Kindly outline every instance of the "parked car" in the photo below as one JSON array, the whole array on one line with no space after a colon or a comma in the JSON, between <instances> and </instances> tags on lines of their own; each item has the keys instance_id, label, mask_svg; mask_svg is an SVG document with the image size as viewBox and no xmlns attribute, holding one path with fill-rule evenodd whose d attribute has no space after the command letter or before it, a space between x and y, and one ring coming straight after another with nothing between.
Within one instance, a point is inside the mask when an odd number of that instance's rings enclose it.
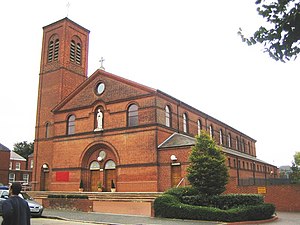
<instances>
[{"instance_id":1,"label":"parked car","mask_svg":"<svg viewBox=\"0 0 300 225\"><path fill-rule=\"evenodd\" d=\"M18 195L22 198L26 200L30 208L31 216L35 216L39 217L42 215L43 209L44 209L42 205L37 202L25 192L22 192ZM0 215L2 215L2 204L7 198L8 200L9 192L8 190L7 190L0 190Z\"/></svg>"},{"instance_id":2,"label":"parked car","mask_svg":"<svg viewBox=\"0 0 300 225\"><path fill-rule=\"evenodd\" d=\"M8 190L10 188L7 186L0 186L0 190Z\"/></svg>"}]
</instances>

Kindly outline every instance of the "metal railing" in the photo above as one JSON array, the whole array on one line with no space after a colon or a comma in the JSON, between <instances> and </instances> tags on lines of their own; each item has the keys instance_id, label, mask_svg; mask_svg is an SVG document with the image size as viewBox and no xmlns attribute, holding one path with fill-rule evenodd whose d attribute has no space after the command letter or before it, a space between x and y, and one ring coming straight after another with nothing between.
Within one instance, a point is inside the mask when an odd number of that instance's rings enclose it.
<instances>
[{"instance_id":1,"label":"metal railing","mask_svg":"<svg viewBox=\"0 0 300 225\"><path fill-rule=\"evenodd\" d=\"M271 185L278 185L287 184L291 184L291 180L286 178L249 178L247 179L239 179L238 184L240 186L247 186Z\"/></svg>"}]
</instances>

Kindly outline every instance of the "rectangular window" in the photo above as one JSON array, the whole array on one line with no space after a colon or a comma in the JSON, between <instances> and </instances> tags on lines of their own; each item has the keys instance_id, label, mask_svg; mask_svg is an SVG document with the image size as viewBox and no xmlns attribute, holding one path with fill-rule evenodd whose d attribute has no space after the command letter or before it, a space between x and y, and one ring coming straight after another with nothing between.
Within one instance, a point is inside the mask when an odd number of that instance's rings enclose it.
<instances>
[{"instance_id":1,"label":"rectangular window","mask_svg":"<svg viewBox=\"0 0 300 225\"><path fill-rule=\"evenodd\" d=\"M15 180L15 174L14 173L10 173L9 176L9 183L13 183Z\"/></svg>"},{"instance_id":2,"label":"rectangular window","mask_svg":"<svg viewBox=\"0 0 300 225\"><path fill-rule=\"evenodd\" d=\"M26 183L30 182L29 181L29 174L23 174L23 181Z\"/></svg>"},{"instance_id":3,"label":"rectangular window","mask_svg":"<svg viewBox=\"0 0 300 225\"><path fill-rule=\"evenodd\" d=\"M33 165L33 160L31 160L30 163L30 169L33 169L33 167L34 163Z\"/></svg>"},{"instance_id":4,"label":"rectangular window","mask_svg":"<svg viewBox=\"0 0 300 225\"><path fill-rule=\"evenodd\" d=\"M20 170L20 162L16 162L16 168L14 169L19 170Z\"/></svg>"},{"instance_id":5,"label":"rectangular window","mask_svg":"<svg viewBox=\"0 0 300 225\"><path fill-rule=\"evenodd\" d=\"M12 162L10 162L9 166L9 170L12 170Z\"/></svg>"}]
</instances>

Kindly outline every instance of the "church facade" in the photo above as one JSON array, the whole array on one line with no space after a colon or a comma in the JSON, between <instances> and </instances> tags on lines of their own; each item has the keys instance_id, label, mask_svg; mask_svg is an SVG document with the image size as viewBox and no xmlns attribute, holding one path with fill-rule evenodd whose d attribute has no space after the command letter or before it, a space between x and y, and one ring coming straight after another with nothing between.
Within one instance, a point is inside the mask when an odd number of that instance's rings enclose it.
<instances>
[{"instance_id":1,"label":"church facade","mask_svg":"<svg viewBox=\"0 0 300 225\"><path fill-rule=\"evenodd\" d=\"M256 140L222 122L163 92L126 79L100 69L88 77L87 72L89 31L66 17L65 18L43 28L43 38L37 109L33 178L34 190L71 191L77 191L81 183L85 191L97 191L97 187L101 185L104 191L111 191L113 187L120 192L159 192L178 185L183 186L187 184L186 175L189 153L195 142L195 135L199 134L201 130L206 130L222 148L226 155L230 176L230 182L235 185L242 178L265 178L276 175L276 167L257 159L255 146Z\"/></svg>"}]
</instances>

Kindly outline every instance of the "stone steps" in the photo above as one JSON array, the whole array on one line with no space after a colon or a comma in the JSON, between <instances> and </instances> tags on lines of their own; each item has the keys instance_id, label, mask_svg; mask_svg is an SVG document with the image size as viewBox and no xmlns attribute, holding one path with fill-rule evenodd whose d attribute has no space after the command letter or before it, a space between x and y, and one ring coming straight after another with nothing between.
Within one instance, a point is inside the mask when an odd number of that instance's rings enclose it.
<instances>
[{"instance_id":1,"label":"stone steps","mask_svg":"<svg viewBox=\"0 0 300 225\"><path fill-rule=\"evenodd\" d=\"M144 201L148 202L151 201L151 202L155 200L161 193L157 192L73 192L41 191L31 191L27 193L34 198L38 199L47 198L49 194L50 195L83 195L88 196L89 200L108 201L137 201L141 202Z\"/></svg>"}]
</instances>

